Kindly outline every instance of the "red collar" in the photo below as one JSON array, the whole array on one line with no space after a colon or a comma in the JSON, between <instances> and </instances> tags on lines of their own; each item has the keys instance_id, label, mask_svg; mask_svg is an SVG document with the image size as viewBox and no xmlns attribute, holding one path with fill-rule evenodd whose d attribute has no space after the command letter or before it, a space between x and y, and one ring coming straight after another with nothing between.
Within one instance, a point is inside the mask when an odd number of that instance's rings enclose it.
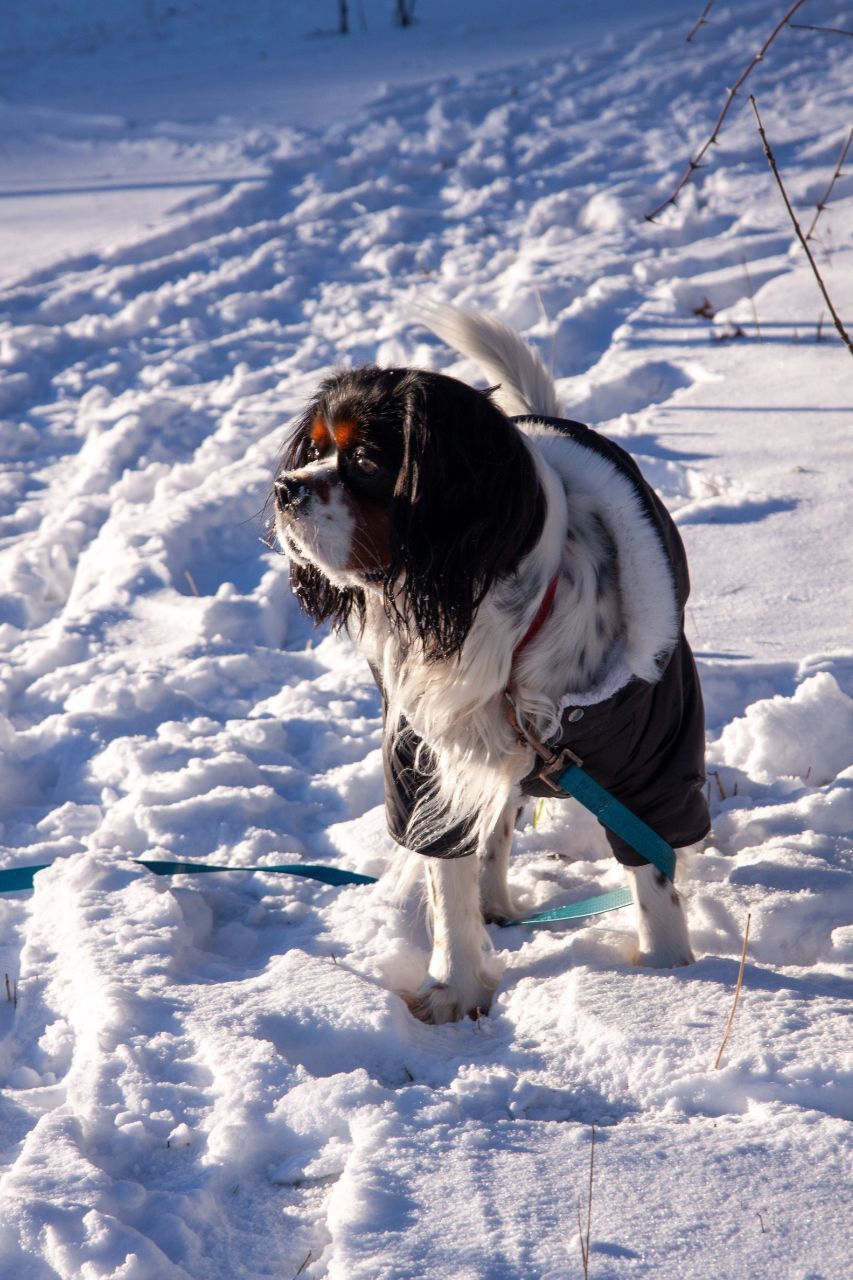
<instances>
[{"instance_id":1,"label":"red collar","mask_svg":"<svg viewBox=\"0 0 853 1280\"><path fill-rule=\"evenodd\" d=\"M536 614L527 631L515 648L512 655L512 664L514 665L520 654L533 639L546 621L552 607L558 583L559 572L551 580L546 590Z\"/></svg>"}]
</instances>

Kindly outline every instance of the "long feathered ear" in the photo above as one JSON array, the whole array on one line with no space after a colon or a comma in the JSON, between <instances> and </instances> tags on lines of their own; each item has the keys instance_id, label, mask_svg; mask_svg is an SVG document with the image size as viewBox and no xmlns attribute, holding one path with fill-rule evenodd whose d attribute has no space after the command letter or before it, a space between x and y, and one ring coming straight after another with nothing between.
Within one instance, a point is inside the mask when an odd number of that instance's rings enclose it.
<instances>
[{"instance_id":1,"label":"long feathered ear","mask_svg":"<svg viewBox=\"0 0 853 1280\"><path fill-rule=\"evenodd\" d=\"M299 563L291 558L290 567L291 586L302 609L318 625L327 620L337 630L354 620L359 629L363 627L365 612L364 592L356 588L341 588L331 583L323 572L312 564ZM275 474L299 469L308 462L311 443L310 430L322 406L326 394L337 382L334 377L323 382L314 398L284 445Z\"/></svg>"},{"instance_id":2,"label":"long feathered ear","mask_svg":"<svg viewBox=\"0 0 853 1280\"><path fill-rule=\"evenodd\" d=\"M426 657L432 661L459 653L483 598L498 579L512 573L540 536L544 520L544 500L531 456L518 430L484 393L443 375L421 372L411 374L399 389L404 403L404 456L392 506L391 533L397 568L403 571L400 613L421 639Z\"/></svg>"}]
</instances>

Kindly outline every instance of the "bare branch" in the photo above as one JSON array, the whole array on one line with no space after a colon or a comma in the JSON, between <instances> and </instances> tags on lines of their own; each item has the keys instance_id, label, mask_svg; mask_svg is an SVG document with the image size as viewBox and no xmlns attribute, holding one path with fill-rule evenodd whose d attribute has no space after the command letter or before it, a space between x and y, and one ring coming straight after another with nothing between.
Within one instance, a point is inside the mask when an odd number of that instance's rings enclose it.
<instances>
[{"instance_id":1,"label":"bare branch","mask_svg":"<svg viewBox=\"0 0 853 1280\"><path fill-rule=\"evenodd\" d=\"M669 197L650 213L645 215L646 221L653 221L669 204L674 204L681 191L690 180L709 148L718 141L718 136L736 94L755 66L762 61L768 48L796 11L801 7L805 0L796 0L777 25L730 89L724 105L709 137L694 157L690 159L688 166Z\"/></svg>"},{"instance_id":2,"label":"bare branch","mask_svg":"<svg viewBox=\"0 0 853 1280\"><path fill-rule=\"evenodd\" d=\"M714 0L709 0L702 13L685 39L685 42L690 43L695 35L703 25L709 25L708 20L708 15L714 4Z\"/></svg>"},{"instance_id":3,"label":"bare branch","mask_svg":"<svg viewBox=\"0 0 853 1280\"><path fill-rule=\"evenodd\" d=\"M806 234L806 240L811 239L820 216L827 204L835 183L841 171L853 138L853 125L843 146L834 172L825 192L817 203L816 211L809 230Z\"/></svg>"},{"instance_id":4,"label":"bare branch","mask_svg":"<svg viewBox=\"0 0 853 1280\"><path fill-rule=\"evenodd\" d=\"M745 966L751 914L750 912L747 917L740 964L732 1008L717 1057L714 1066L715 1070L719 1068L723 1053L730 1034L739 1000Z\"/></svg>"},{"instance_id":5,"label":"bare branch","mask_svg":"<svg viewBox=\"0 0 853 1280\"><path fill-rule=\"evenodd\" d=\"M802 245L839 334L850 353L853 357L853 345L833 305L811 252L792 207L783 183L772 151L767 140L754 96L750 95L750 102L756 118L758 129L766 156L799 240Z\"/></svg>"},{"instance_id":6,"label":"bare branch","mask_svg":"<svg viewBox=\"0 0 853 1280\"><path fill-rule=\"evenodd\" d=\"M819 26L810 24L788 23L792 29L798 29L814 31L851 37L853 37L853 31L835 27Z\"/></svg>"}]
</instances>

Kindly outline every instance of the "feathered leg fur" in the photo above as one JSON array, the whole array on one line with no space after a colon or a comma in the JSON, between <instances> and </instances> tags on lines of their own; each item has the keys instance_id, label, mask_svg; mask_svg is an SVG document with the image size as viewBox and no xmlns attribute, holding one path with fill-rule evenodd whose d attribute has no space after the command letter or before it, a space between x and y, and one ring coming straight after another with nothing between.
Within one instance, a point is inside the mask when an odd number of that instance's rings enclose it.
<instances>
[{"instance_id":1,"label":"feathered leg fur","mask_svg":"<svg viewBox=\"0 0 853 1280\"><path fill-rule=\"evenodd\" d=\"M691 964L694 959L689 940L686 918L680 893L672 883L651 864L639 867L625 867L628 883L635 906L638 938L638 946L633 963L652 968L670 968Z\"/></svg>"},{"instance_id":2,"label":"feathered leg fur","mask_svg":"<svg viewBox=\"0 0 853 1280\"><path fill-rule=\"evenodd\" d=\"M480 903L479 869L477 856L469 856L449 860L433 859L426 860L426 875L433 941L433 948L426 979L417 993L400 992L414 1016L428 1023L442 1023L487 1012L502 971L484 926Z\"/></svg>"},{"instance_id":3,"label":"feathered leg fur","mask_svg":"<svg viewBox=\"0 0 853 1280\"><path fill-rule=\"evenodd\" d=\"M508 868L516 818L520 811L518 804L514 801L507 805L495 829L479 851L480 871L480 896L482 912L486 923L505 923L518 917L520 910L511 893L508 882Z\"/></svg>"}]
</instances>

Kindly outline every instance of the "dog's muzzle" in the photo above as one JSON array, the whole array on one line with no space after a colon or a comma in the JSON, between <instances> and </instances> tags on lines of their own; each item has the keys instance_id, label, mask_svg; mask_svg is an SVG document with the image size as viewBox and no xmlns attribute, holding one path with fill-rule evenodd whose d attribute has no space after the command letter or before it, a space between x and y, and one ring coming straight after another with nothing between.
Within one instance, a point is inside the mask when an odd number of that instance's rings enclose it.
<instances>
[{"instance_id":1,"label":"dog's muzzle","mask_svg":"<svg viewBox=\"0 0 853 1280\"><path fill-rule=\"evenodd\" d=\"M303 479L282 475L275 480L274 485L276 504L281 513L296 511L299 507L304 505L311 496L311 489L307 482Z\"/></svg>"}]
</instances>

